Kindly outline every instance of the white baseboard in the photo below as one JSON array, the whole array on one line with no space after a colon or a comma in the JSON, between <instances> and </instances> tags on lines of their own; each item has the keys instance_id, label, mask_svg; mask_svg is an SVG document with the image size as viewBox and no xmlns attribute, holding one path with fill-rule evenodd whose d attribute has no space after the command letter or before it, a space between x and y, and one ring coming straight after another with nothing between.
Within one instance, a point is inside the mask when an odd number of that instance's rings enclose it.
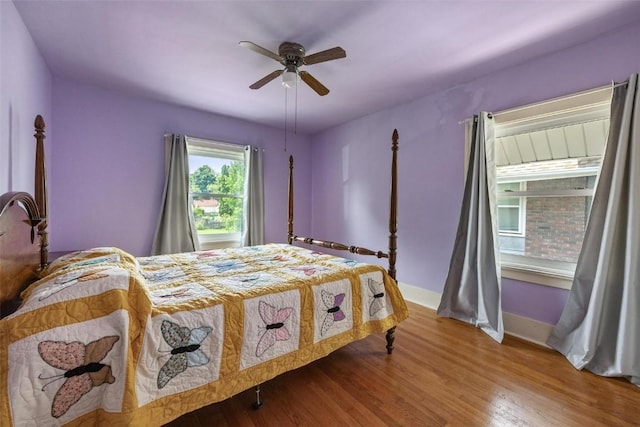
<instances>
[{"instance_id":1,"label":"white baseboard","mask_svg":"<svg viewBox=\"0 0 640 427\"><path fill-rule=\"evenodd\" d=\"M553 325L529 318L511 313L503 312L503 320L505 333L531 342L548 348L546 341L551 332ZM428 290L404 283L399 282L399 288L404 297L408 301L413 302L431 309L436 310L440 302L441 297L441 293Z\"/></svg>"},{"instance_id":2,"label":"white baseboard","mask_svg":"<svg viewBox=\"0 0 640 427\"><path fill-rule=\"evenodd\" d=\"M441 293L428 290L404 283L398 282L399 289L406 300L413 302L431 309L436 310L440 302L441 297Z\"/></svg>"}]
</instances>

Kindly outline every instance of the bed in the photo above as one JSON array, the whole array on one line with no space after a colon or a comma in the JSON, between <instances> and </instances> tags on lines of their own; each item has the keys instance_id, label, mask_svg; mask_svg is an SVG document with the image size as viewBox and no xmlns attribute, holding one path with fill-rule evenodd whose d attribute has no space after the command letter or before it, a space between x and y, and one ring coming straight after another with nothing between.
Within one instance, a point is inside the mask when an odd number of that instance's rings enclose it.
<instances>
[{"instance_id":1,"label":"bed","mask_svg":"<svg viewBox=\"0 0 640 427\"><path fill-rule=\"evenodd\" d=\"M389 250L385 252L293 235L293 158L289 158L289 184L288 243L137 258L118 248L102 247L69 253L49 263L43 150L44 122L39 115L36 119L36 197L24 192L8 193L0 197L0 265L2 272L0 299L2 305L0 361L0 425L160 425L196 409L227 398L325 356L343 346L374 333L387 333L387 354L393 352L395 326L409 315L395 280L396 240L396 175L397 131L392 136L392 172ZM389 269L299 246L295 242L389 259Z\"/></svg>"}]
</instances>

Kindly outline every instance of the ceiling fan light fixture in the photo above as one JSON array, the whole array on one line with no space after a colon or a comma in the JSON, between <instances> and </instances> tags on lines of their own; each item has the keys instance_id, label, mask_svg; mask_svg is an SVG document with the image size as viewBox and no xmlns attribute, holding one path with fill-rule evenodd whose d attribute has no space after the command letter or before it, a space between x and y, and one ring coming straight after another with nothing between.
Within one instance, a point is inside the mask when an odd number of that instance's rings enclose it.
<instances>
[{"instance_id":1,"label":"ceiling fan light fixture","mask_svg":"<svg viewBox=\"0 0 640 427\"><path fill-rule=\"evenodd\" d=\"M286 70L286 71L282 73L282 85L286 88L294 88L297 83L297 78L298 76L296 71Z\"/></svg>"}]
</instances>

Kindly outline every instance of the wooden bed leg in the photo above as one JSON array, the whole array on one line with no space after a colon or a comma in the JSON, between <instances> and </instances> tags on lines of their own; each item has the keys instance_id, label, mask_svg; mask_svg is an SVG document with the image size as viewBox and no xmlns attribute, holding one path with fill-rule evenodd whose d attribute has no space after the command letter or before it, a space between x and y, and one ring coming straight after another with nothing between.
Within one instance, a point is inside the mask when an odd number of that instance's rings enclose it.
<instances>
[{"instance_id":1,"label":"wooden bed leg","mask_svg":"<svg viewBox=\"0 0 640 427\"><path fill-rule=\"evenodd\" d=\"M394 326L388 330L386 334L387 346L386 346L388 354L392 354L394 348L393 344L395 339L395 331L396 327Z\"/></svg>"},{"instance_id":2,"label":"wooden bed leg","mask_svg":"<svg viewBox=\"0 0 640 427\"><path fill-rule=\"evenodd\" d=\"M260 398L260 385L257 385L255 389L256 395L256 400L252 405L253 409L256 410L260 408L263 404L263 403Z\"/></svg>"}]
</instances>

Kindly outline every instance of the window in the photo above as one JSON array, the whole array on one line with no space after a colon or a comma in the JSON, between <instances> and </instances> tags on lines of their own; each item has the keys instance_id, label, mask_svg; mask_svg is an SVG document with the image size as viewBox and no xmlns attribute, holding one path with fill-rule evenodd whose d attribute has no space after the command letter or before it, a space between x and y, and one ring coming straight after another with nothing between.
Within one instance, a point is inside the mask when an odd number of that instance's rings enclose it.
<instances>
[{"instance_id":1,"label":"window","mask_svg":"<svg viewBox=\"0 0 640 427\"><path fill-rule=\"evenodd\" d=\"M497 200L498 218L498 229L500 234L512 236L524 236L523 232L526 212L525 211L525 198L512 196L512 193L524 190L526 182L506 182L497 184L498 196Z\"/></svg>"},{"instance_id":2,"label":"window","mask_svg":"<svg viewBox=\"0 0 640 427\"><path fill-rule=\"evenodd\" d=\"M586 92L494 114L495 138L498 228L502 276L527 281L565 288L570 288L578 256L580 252L608 131L611 89Z\"/></svg>"},{"instance_id":3,"label":"window","mask_svg":"<svg viewBox=\"0 0 640 427\"><path fill-rule=\"evenodd\" d=\"M513 189L514 183L500 184L500 176L508 170L525 168L507 166L497 167L498 183L498 223L502 264L508 269L515 270L535 271L568 279L572 277L581 247L591 205L596 176L600 163L600 156L586 160L570 159L532 163L527 167L541 170L538 176L522 176L518 189ZM510 204L506 205L504 200L509 200ZM499 224L506 224L509 228Z\"/></svg>"},{"instance_id":4,"label":"window","mask_svg":"<svg viewBox=\"0 0 640 427\"><path fill-rule=\"evenodd\" d=\"M210 249L218 247L231 247L240 246L241 236L243 227L244 175L244 146L204 140L187 136L190 175L189 176L191 200L199 242L203 249Z\"/></svg>"}]
</instances>

